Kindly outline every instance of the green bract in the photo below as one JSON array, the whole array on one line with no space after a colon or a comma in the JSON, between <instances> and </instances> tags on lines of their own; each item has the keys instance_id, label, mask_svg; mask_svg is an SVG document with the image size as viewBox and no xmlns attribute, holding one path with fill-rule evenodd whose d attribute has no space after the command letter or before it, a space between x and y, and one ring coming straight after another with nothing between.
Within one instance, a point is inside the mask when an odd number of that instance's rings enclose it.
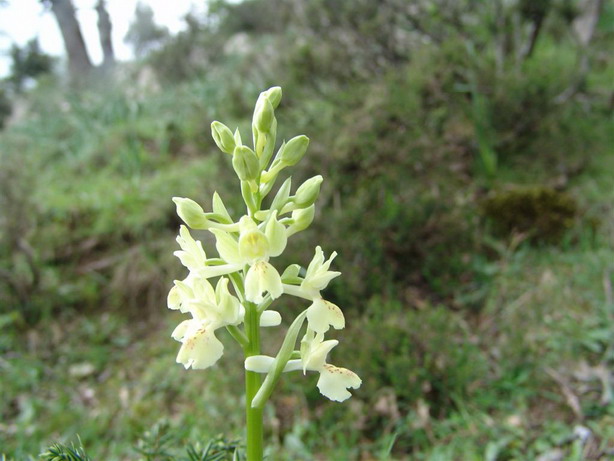
<instances>
[{"instance_id":1,"label":"green bract","mask_svg":"<svg viewBox=\"0 0 614 461\"><path fill-rule=\"evenodd\" d=\"M316 387L330 400L343 401L351 396L349 389L361 386L361 379L352 371L328 364L326 358L339 341L323 339L331 328L340 329L345 327L345 318L340 308L322 297L320 292L340 273L328 270L336 254L332 253L327 261L319 245L302 278L299 264L290 265L281 275L271 260L281 255L292 235L308 228L314 219L315 205L323 179L320 174L306 181L291 196L291 179L287 178L265 206L265 200L274 187L281 171L299 162L307 150L309 139L302 134L282 143L272 163L272 154L275 150L277 126L275 111L281 100L281 88L273 87L259 95L252 121L253 148L243 145L239 130L233 132L221 122L212 122L211 129L216 145L224 152L232 155L232 166L239 180L239 191L247 207L244 216L231 216L218 193L213 194L211 212L205 212L201 206L189 198L174 197L178 214L188 227L182 225L177 240L182 250L174 252L189 272L185 280L176 280L168 295L168 307L192 316L177 326L171 337L182 343L176 360L187 368L198 369L211 367L223 356L224 346L215 334L216 330L225 327L244 350L246 375L247 441L248 461L262 460L262 409L283 372L302 370L321 373ZM281 314L269 308L284 294L307 300L309 305L293 322L275 358L261 355L261 328L278 326L281 322ZM188 228L210 231L215 238L216 256L208 259L201 242L193 238ZM305 330L298 349L296 343L302 330ZM217 277L216 287L209 281ZM258 373L267 374L263 382Z\"/></svg>"}]
</instances>

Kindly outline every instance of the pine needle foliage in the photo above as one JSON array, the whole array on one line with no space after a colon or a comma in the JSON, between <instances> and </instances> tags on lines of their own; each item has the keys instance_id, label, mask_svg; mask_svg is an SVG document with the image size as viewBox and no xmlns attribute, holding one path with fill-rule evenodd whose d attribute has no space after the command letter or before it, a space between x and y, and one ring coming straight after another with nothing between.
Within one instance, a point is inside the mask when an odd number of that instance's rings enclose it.
<instances>
[{"instance_id":1,"label":"pine needle foliage","mask_svg":"<svg viewBox=\"0 0 614 461\"><path fill-rule=\"evenodd\" d=\"M241 461L245 459L240 453L240 443L235 440L229 440L221 435L213 438L204 444L199 442L188 445L183 456L177 454L177 450L170 448L178 445L177 440L172 431L170 424L166 421L161 421L156 424L149 430L144 433L137 443L135 450L143 456L142 461Z\"/></svg>"},{"instance_id":2,"label":"pine needle foliage","mask_svg":"<svg viewBox=\"0 0 614 461\"><path fill-rule=\"evenodd\" d=\"M170 425L165 421L161 421L153 426L150 430L146 431L138 441L135 450L144 456L144 461L170 461L174 459L170 453L170 445L173 441L173 437L170 430Z\"/></svg>"},{"instance_id":3,"label":"pine needle foliage","mask_svg":"<svg viewBox=\"0 0 614 461\"><path fill-rule=\"evenodd\" d=\"M176 445L177 441L171 433L168 423L160 422L147 431L138 442L135 450L143 456L139 461L245 461L245 457L242 451L242 446L238 440L229 440L220 435L210 440L204 444L199 442L188 445L185 451L185 455L176 455L171 452L170 444ZM60 443L54 443L44 452L40 454L40 460L45 461L92 461L81 444L76 448L74 444L70 446ZM0 461L14 461L2 454Z\"/></svg>"},{"instance_id":4,"label":"pine needle foliage","mask_svg":"<svg viewBox=\"0 0 614 461\"><path fill-rule=\"evenodd\" d=\"M238 441L227 441L223 436L218 436L218 437L209 441L204 447L199 443L188 446L185 461L242 461L246 458L242 455Z\"/></svg>"},{"instance_id":5,"label":"pine needle foliage","mask_svg":"<svg viewBox=\"0 0 614 461\"><path fill-rule=\"evenodd\" d=\"M69 446L59 443L55 443L48 448L44 453L41 453L40 458L44 461L93 461L86 453L81 444L77 447L73 444Z\"/></svg>"}]
</instances>

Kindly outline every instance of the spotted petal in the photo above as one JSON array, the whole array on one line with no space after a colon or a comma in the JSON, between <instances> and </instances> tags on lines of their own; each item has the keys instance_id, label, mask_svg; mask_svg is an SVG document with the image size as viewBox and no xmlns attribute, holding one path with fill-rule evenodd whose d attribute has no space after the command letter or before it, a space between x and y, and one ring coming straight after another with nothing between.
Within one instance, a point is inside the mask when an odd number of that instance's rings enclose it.
<instances>
[{"instance_id":1,"label":"spotted petal","mask_svg":"<svg viewBox=\"0 0 614 461\"><path fill-rule=\"evenodd\" d=\"M307 312L307 319L309 324L309 328L318 333L325 333L332 326L336 329L341 329L345 327L345 318L340 308L334 304L321 298L316 298L308 309Z\"/></svg>"},{"instance_id":2,"label":"spotted petal","mask_svg":"<svg viewBox=\"0 0 614 461\"><path fill-rule=\"evenodd\" d=\"M214 334L214 326L206 322L200 322L193 319L181 323L175 330L172 336L183 343L177 357L177 362L183 364L186 369L190 367L194 369L204 369L209 367L216 363L223 354L224 347Z\"/></svg>"},{"instance_id":3,"label":"spotted petal","mask_svg":"<svg viewBox=\"0 0 614 461\"><path fill-rule=\"evenodd\" d=\"M323 395L331 400L341 402L347 400L352 395L347 389L351 388L356 389L362 384L362 380L353 372L347 369L333 366L329 364L325 364L320 372L320 377L317 383L317 387Z\"/></svg>"}]
</instances>

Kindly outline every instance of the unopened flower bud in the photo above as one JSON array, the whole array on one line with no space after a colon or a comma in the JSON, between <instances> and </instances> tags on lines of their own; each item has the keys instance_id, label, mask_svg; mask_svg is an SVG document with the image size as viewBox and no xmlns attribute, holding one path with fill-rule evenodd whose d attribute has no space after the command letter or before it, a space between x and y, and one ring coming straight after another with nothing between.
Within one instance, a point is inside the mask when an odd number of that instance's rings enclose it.
<instances>
[{"instance_id":1,"label":"unopened flower bud","mask_svg":"<svg viewBox=\"0 0 614 461\"><path fill-rule=\"evenodd\" d=\"M177 213L186 224L193 229L209 229L210 224L201 206L194 201L188 198L177 197L173 197L173 201L176 205L177 209Z\"/></svg>"},{"instance_id":2,"label":"unopened flower bud","mask_svg":"<svg viewBox=\"0 0 614 461\"><path fill-rule=\"evenodd\" d=\"M248 181L256 179L260 173L259 160L254 152L248 146L237 146L234 151L232 161L233 167L239 178L244 181Z\"/></svg>"},{"instance_id":3,"label":"unopened flower bud","mask_svg":"<svg viewBox=\"0 0 614 461\"><path fill-rule=\"evenodd\" d=\"M292 166L299 162L305 153L309 144L309 138L303 135L300 135L293 138L285 144L283 151L280 154L280 161L287 166Z\"/></svg>"},{"instance_id":4,"label":"unopened flower bud","mask_svg":"<svg viewBox=\"0 0 614 461\"><path fill-rule=\"evenodd\" d=\"M232 154L234 150L236 145L235 138L229 128L223 124L217 121L213 121L211 125L211 130L213 139L220 150L228 154Z\"/></svg>"},{"instance_id":5,"label":"unopened flower bud","mask_svg":"<svg viewBox=\"0 0 614 461\"><path fill-rule=\"evenodd\" d=\"M269 100L275 110L278 106L282 97L282 91L281 87L277 86L271 88L264 92L264 93Z\"/></svg>"},{"instance_id":6,"label":"unopened flower bud","mask_svg":"<svg viewBox=\"0 0 614 461\"><path fill-rule=\"evenodd\" d=\"M320 191L320 186L323 180L322 175L318 175L309 179L302 184L297 190L295 195L294 200L295 205L301 208L305 208L315 203Z\"/></svg>"},{"instance_id":7,"label":"unopened flower bud","mask_svg":"<svg viewBox=\"0 0 614 461\"><path fill-rule=\"evenodd\" d=\"M303 209L299 209L292 212L293 224L287 228L287 233L288 237L296 233L306 229L313 221L315 213L315 206L311 204L311 206Z\"/></svg>"},{"instance_id":8,"label":"unopened flower bud","mask_svg":"<svg viewBox=\"0 0 614 461\"><path fill-rule=\"evenodd\" d=\"M274 110L273 106L270 101L267 97L263 97L259 102L256 107L254 115L254 124L257 129L262 133L266 133L270 131L273 122L274 116Z\"/></svg>"}]
</instances>

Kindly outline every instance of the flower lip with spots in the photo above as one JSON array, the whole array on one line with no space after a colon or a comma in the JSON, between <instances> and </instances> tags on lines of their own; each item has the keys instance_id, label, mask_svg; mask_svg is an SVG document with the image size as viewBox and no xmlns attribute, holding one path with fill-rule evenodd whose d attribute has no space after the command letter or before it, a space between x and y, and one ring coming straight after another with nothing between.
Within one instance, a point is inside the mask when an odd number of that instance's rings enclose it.
<instances>
[{"instance_id":1,"label":"flower lip with spots","mask_svg":"<svg viewBox=\"0 0 614 461\"><path fill-rule=\"evenodd\" d=\"M351 370L335 366L326 362L326 357L334 347L338 345L338 340L324 340L324 335L308 329L301 342L300 359L289 360L286 364L283 371L288 372L300 370L319 372L320 376L317 383L317 387L323 395L331 400L341 402L347 400L352 395L347 389L358 389L363 381ZM263 355L247 357L245 363L246 370L262 373L268 373L274 365L275 358Z\"/></svg>"}]
</instances>

